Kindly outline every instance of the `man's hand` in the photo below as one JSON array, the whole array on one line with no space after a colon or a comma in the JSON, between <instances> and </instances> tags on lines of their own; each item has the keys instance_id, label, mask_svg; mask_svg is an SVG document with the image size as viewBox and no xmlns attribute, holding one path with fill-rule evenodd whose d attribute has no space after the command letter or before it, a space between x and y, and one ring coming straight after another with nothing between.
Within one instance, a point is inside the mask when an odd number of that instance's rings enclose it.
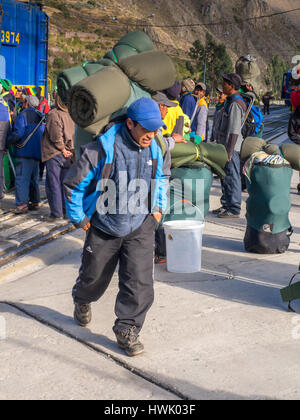
<instances>
[{"instance_id":1,"label":"man's hand","mask_svg":"<svg viewBox=\"0 0 300 420\"><path fill-rule=\"evenodd\" d=\"M88 231L89 230L91 226L90 221L88 224L83 227L84 232L85 231Z\"/></svg>"},{"instance_id":2,"label":"man's hand","mask_svg":"<svg viewBox=\"0 0 300 420\"><path fill-rule=\"evenodd\" d=\"M71 158L73 155L74 154L66 149L64 149L63 148L62 153L65 159L66 158Z\"/></svg>"},{"instance_id":3,"label":"man's hand","mask_svg":"<svg viewBox=\"0 0 300 420\"><path fill-rule=\"evenodd\" d=\"M158 223L160 223L162 218L162 214L158 212L157 213L153 213L152 215L157 222Z\"/></svg>"},{"instance_id":4,"label":"man's hand","mask_svg":"<svg viewBox=\"0 0 300 420\"><path fill-rule=\"evenodd\" d=\"M172 136L175 141L175 143L187 143L187 142L184 138L184 137L179 134L173 134Z\"/></svg>"}]
</instances>

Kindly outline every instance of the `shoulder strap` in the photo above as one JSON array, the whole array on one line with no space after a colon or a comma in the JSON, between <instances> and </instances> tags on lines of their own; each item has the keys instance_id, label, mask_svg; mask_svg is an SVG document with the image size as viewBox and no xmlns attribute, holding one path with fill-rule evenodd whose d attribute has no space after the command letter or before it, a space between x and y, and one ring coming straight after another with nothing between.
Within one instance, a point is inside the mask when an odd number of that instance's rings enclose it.
<instances>
[{"instance_id":1,"label":"shoulder strap","mask_svg":"<svg viewBox=\"0 0 300 420\"><path fill-rule=\"evenodd\" d=\"M44 123L46 121L46 117L44 116L43 115L40 121L34 129L25 140L22 144L17 144L14 146L20 149L26 146L29 141L39 128L43 122Z\"/></svg>"},{"instance_id":2,"label":"shoulder strap","mask_svg":"<svg viewBox=\"0 0 300 420\"><path fill-rule=\"evenodd\" d=\"M164 158L166 154L167 150L166 145L163 138L160 134L158 134L155 136L155 140L160 149L161 149L163 157Z\"/></svg>"}]
</instances>

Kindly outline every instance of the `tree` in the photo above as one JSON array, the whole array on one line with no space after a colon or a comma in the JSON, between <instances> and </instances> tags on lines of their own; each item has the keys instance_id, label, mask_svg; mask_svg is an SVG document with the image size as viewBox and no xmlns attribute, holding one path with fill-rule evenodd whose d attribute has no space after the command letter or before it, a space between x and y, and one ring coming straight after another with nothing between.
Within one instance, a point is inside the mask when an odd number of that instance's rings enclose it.
<instances>
[{"instance_id":1,"label":"tree","mask_svg":"<svg viewBox=\"0 0 300 420\"><path fill-rule=\"evenodd\" d=\"M211 86L214 91L218 85L222 80L221 73L233 73L233 65L230 57L227 52L225 44L217 44L209 33L206 33L206 44L204 47L201 43L200 40L196 40L193 44L193 46L190 50L189 54L190 58L196 62L197 69L205 82Z\"/></svg>"},{"instance_id":2,"label":"tree","mask_svg":"<svg viewBox=\"0 0 300 420\"><path fill-rule=\"evenodd\" d=\"M288 62L284 60L278 55L273 55L270 61L265 78L265 81L270 90L272 90L273 94L278 95L280 95L282 87L282 85L283 73L287 71L288 70L290 66Z\"/></svg>"}]
</instances>

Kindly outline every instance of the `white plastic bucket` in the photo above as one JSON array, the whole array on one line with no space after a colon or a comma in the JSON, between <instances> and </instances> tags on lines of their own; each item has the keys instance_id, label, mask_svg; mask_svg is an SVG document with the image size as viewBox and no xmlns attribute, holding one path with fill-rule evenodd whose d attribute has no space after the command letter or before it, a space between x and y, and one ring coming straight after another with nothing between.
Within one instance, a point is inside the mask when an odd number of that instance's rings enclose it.
<instances>
[{"instance_id":1,"label":"white plastic bucket","mask_svg":"<svg viewBox=\"0 0 300 420\"><path fill-rule=\"evenodd\" d=\"M201 271L202 253L202 238L204 226L204 222L192 220L177 220L175 221L170 221L163 224L166 237L167 263L167 271L175 273L193 273Z\"/></svg>"}]
</instances>

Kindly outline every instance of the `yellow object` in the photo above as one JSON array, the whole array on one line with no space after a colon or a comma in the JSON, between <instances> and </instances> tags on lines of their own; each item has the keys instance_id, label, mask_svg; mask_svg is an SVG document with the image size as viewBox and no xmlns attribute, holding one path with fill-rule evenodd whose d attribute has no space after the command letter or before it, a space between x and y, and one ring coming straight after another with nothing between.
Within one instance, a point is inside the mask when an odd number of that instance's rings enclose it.
<instances>
[{"instance_id":1,"label":"yellow object","mask_svg":"<svg viewBox=\"0 0 300 420\"><path fill-rule=\"evenodd\" d=\"M168 113L164 120L165 125L167 126L167 130L163 129L163 135L169 134L170 135L172 134L175 127L177 121L180 116L184 117L185 114L183 112L180 106L178 101L171 101L177 104L177 106L175 107L169 107L168 109ZM184 133L184 132L180 133L183 137Z\"/></svg>"}]
</instances>

